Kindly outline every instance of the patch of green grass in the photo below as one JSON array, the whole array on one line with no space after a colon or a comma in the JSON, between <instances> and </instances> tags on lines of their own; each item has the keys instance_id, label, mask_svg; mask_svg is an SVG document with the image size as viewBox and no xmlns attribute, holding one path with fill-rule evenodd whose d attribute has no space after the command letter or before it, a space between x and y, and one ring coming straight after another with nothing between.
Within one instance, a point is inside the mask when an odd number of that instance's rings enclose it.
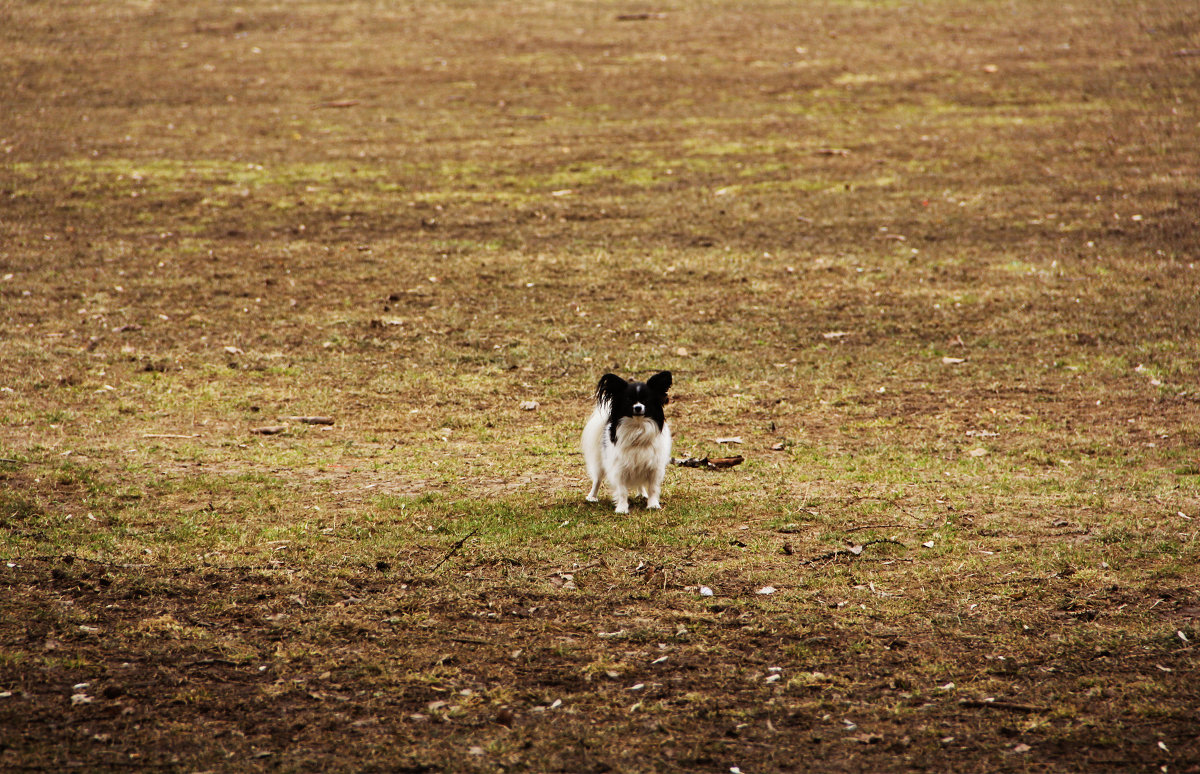
<instances>
[{"instance_id":1,"label":"patch of green grass","mask_svg":"<svg viewBox=\"0 0 1200 774\"><path fill-rule=\"evenodd\" d=\"M31 524L42 516L42 509L37 503L17 492L3 489L0 493L0 512L4 517L5 524L20 525Z\"/></svg>"}]
</instances>

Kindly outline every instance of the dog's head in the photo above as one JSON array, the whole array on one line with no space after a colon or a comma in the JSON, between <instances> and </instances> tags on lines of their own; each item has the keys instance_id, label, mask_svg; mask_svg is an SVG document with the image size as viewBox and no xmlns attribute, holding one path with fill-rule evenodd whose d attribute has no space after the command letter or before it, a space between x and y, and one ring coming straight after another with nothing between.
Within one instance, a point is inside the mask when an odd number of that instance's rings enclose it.
<instances>
[{"instance_id":1,"label":"dog's head","mask_svg":"<svg viewBox=\"0 0 1200 774\"><path fill-rule=\"evenodd\" d=\"M672 384L672 374L668 371L660 371L645 382L627 381L614 374L606 374L600 379L596 391L596 400L601 403L607 403L610 407L613 422L625 417L644 417L654 420L661 429L665 421L663 407L669 403L668 391Z\"/></svg>"}]
</instances>

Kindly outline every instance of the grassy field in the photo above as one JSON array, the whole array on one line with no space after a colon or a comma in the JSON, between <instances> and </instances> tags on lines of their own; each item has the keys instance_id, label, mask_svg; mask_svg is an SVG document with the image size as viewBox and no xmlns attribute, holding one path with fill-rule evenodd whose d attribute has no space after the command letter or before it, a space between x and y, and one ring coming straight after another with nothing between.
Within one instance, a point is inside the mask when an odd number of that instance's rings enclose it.
<instances>
[{"instance_id":1,"label":"grassy field","mask_svg":"<svg viewBox=\"0 0 1200 774\"><path fill-rule=\"evenodd\" d=\"M1200 5L1180 0L1049 5L1032 0L535 2L94 2L0 4L0 769L15 771L737 772L1200 771L1200 270ZM602 373L640 377L671 369L676 456L745 456L733 469L670 468L661 512L589 504L578 437Z\"/></svg>"}]
</instances>

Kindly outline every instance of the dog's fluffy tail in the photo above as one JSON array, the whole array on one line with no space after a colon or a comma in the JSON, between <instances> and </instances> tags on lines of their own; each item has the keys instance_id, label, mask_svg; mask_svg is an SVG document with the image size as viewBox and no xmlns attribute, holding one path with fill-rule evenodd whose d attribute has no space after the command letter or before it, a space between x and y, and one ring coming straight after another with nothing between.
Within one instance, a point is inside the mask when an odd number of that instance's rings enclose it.
<instances>
[{"instance_id":1,"label":"dog's fluffy tail","mask_svg":"<svg viewBox=\"0 0 1200 774\"><path fill-rule=\"evenodd\" d=\"M603 462L603 439L608 420L608 412L605 406L598 402L597 406L584 429L581 438L581 445L587 471L591 484L591 489L587 500L596 501L600 485L604 477Z\"/></svg>"}]
</instances>

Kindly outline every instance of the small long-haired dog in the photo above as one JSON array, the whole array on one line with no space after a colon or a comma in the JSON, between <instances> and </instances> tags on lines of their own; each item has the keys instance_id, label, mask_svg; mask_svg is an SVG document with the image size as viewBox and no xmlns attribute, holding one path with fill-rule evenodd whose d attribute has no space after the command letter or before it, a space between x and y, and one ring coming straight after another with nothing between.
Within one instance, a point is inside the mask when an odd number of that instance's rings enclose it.
<instances>
[{"instance_id":1,"label":"small long-haired dog","mask_svg":"<svg viewBox=\"0 0 1200 774\"><path fill-rule=\"evenodd\" d=\"M670 371L661 371L644 382L627 381L609 372L600 379L595 392L595 408L582 433L582 449L592 486L586 500L596 503L602 479L607 481L614 500L616 513L629 513L629 495L639 493L646 497L646 508L659 509L662 484L670 458L672 442L670 430L662 409L669 401L667 393L673 383Z\"/></svg>"}]
</instances>

